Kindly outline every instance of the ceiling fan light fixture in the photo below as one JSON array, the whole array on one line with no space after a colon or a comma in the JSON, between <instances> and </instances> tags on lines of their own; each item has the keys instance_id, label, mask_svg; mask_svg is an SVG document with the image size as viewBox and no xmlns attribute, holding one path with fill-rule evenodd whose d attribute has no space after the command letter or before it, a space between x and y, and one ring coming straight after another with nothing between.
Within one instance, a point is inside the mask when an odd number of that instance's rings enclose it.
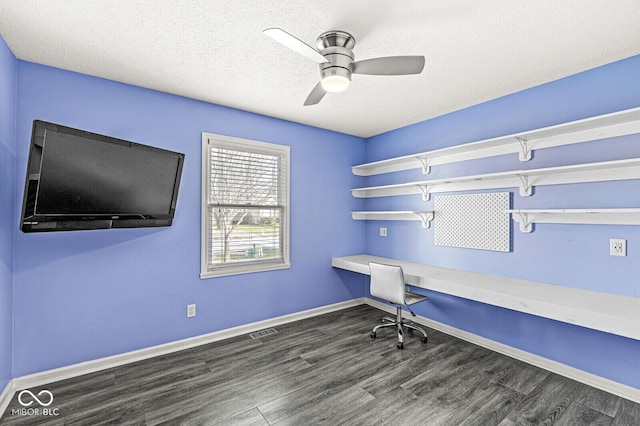
<instances>
[{"instance_id":1,"label":"ceiling fan light fixture","mask_svg":"<svg viewBox=\"0 0 640 426\"><path fill-rule=\"evenodd\" d=\"M321 85L325 91L334 93L341 92L347 89L351 81L351 71L347 68L340 66L325 64L320 65Z\"/></svg>"},{"instance_id":2,"label":"ceiling fan light fixture","mask_svg":"<svg viewBox=\"0 0 640 426\"><path fill-rule=\"evenodd\" d=\"M334 93L341 92L347 89L350 83L350 79L348 77L341 75L328 75L323 77L321 81L321 85L325 91Z\"/></svg>"}]
</instances>

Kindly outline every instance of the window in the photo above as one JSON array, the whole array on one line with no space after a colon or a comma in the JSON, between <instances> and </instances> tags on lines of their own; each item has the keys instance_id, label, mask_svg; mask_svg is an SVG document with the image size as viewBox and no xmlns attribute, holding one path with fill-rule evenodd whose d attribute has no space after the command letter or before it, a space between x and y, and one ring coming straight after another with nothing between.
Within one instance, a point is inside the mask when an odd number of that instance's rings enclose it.
<instances>
[{"instance_id":1,"label":"window","mask_svg":"<svg viewBox=\"0 0 640 426\"><path fill-rule=\"evenodd\" d=\"M201 278L205 278L286 268L290 267L289 258L289 147L212 134L203 133L202 238Z\"/></svg>"}]
</instances>

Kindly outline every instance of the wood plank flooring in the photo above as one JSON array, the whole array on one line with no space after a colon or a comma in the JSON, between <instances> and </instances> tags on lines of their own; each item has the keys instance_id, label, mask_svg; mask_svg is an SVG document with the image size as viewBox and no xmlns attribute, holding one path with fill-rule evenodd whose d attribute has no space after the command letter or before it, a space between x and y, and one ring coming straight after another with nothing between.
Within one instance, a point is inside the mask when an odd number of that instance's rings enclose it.
<instances>
[{"instance_id":1,"label":"wood plank flooring","mask_svg":"<svg viewBox=\"0 0 640 426\"><path fill-rule=\"evenodd\" d=\"M138 425L367 425L549 425L640 425L640 405L427 328L429 340L425 346L417 336L406 335L405 350L396 350L394 330L379 330L377 340L370 339L369 332L384 312L364 305L276 327L279 332L255 340L243 336L31 389L35 396L44 388L55 395L47 416L36 401L29 408L39 407L38 414L22 411L16 395L0 421L0 425L90 425L115 424ZM26 393L22 402L33 401Z\"/></svg>"}]
</instances>

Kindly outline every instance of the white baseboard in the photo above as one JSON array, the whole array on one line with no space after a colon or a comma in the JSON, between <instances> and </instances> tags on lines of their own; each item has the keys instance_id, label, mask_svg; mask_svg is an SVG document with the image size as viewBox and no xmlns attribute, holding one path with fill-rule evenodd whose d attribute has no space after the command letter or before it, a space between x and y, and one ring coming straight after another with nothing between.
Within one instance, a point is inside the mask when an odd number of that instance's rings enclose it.
<instances>
[{"instance_id":1,"label":"white baseboard","mask_svg":"<svg viewBox=\"0 0 640 426\"><path fill-rule=\"evenodd\" d=\"M14 380L9 381L0 395L0 418L10 403L16 390Z\"/></svg>"},{"instance_id":2,"label":"white baseboard","mask_svg":"<svg viewBox=\"0 0 640 426\"><path fill-rule=\"evenodd\" d=\"M138 350L19 377L10 381L0 395L0 417L4 412L16 391L99 371L146 359L250 333L256 331L364 304L374 307L393 314L395 310L392 306L365 297L316 308L198 336ZM491 340L421 316L411 317L415 322L450 335L522 361L630 400L640 404L640 390L574 368Z\"/></svg>"},{"instance_id":3,"label":"white baseboard","mask_svg":"<svg viewBox=\"0 0 640 426\"><path fill-rule=\"evenodd\" d=\"M405 316L417 323L452 336L516 359L599 389L640 404L640 389L634 388L563 364L483 337L465 331L418 315L414 317L404 311ZM364 298L366 304L390 313L395 314L395 307L369 298Z\"/></svg>"},{"instance_id":4,"label":"white baseboard","mask_svg":"<svg viewBox=\"0 0 640 426\"><path fill-rule=\"evenodd\" d=\"M360 305L365 304L364 298L360 298L334 304L311 309L248 324L194 337L120 354L32 374L15 378L10 382L11 388L6 389L2 394L5 398L5 392L9 393L8 400L12 398L15 391L21 390L107 369L198 346L246 334L267 328L272 327ZM0 415L5 411L0 410Z\"/></svg>"}]
</instances>

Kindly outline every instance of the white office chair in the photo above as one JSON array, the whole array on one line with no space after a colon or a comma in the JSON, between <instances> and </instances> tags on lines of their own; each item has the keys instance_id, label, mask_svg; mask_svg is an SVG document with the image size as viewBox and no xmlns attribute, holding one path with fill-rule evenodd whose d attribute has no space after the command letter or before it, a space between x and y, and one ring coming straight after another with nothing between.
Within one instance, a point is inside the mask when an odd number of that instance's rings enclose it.
<instances>
[{"instance_id":1,"label":"white office chair","mask_svg":"<svg viewBox=\"0 0 640 426\"><path fill-rule=\"evenodd\" d=\"M415 303L429 299L425 296L405 291L405 282L402 268L400 266L380 264L381 263L369 262L371 280L370 287L370 291L371 295L388 301L396 306L396 318L384 317L381 324L375 326L370 334L371 338L376 338L376 333L380 328L389 327L397 327L398 340L397 347L402 350L404 346L404 328L411 330L416 330L424 336L421 339L422 343L427 343L427 336L426 332L411 321L402 318L402 306L406 306L410 313L415 316L409 306Z\"/></svg>"}]
</instances>

